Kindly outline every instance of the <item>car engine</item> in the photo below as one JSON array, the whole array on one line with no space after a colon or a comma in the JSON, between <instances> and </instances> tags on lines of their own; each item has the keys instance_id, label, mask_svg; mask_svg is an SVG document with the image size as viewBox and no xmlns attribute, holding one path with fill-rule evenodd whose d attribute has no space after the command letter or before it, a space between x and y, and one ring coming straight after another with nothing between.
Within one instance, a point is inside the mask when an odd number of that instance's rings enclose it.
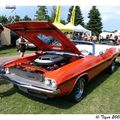
<instances>
[{"instance_id":1,"label":"car engine","mask_svg":"<svg viewBox=\"0 0 120 120\"><path fill-rule=\"evenodd\" d=\"M34 60L34 62L40 65L53 65L58 63L64 60L64 58L62 56L58 55L43 55L38 58Z\"/></svg>"},{"instance_id":2,"label":"car engine","mask_svg":"<svg viewBox=\"0 0 120 120\"><path fill-rule=\"evenodd\" d=\"M40 56L32 62L29 64L33 66L41 67L47 70L53 70L57 69L62 66L68 63L69 61L69 57L61 56L63 55L53 54L45 54Z\"/></svg>"}]
</instances>

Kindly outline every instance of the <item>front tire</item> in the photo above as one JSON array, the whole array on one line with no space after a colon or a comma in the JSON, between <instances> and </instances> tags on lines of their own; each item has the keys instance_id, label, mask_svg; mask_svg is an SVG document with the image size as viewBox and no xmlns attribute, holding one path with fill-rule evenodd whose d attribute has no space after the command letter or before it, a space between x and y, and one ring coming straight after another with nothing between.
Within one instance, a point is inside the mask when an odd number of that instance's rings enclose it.
<instances>
[{"instance_id":1,"label":"front tire","mask_svg":"<svg viewBox=\"0 0 120 120\"><path fill-rule=\"evenodd\" d=\"M68 98L73 102L79 102L83 97L84 92L85 88L85 78L80 78L77 82L72 91L69 95Z\"/></svg>"},{"instance_id":2,"label":"front tire","mask_svg":"<svg viewBox=\"0 0 120 120\"><path fill-rule=\"evenodd\" d=\"M115 59L110 66L108 68L108 72L111 74L115 72L116 68Z\"/></svg>"}]
</instances>

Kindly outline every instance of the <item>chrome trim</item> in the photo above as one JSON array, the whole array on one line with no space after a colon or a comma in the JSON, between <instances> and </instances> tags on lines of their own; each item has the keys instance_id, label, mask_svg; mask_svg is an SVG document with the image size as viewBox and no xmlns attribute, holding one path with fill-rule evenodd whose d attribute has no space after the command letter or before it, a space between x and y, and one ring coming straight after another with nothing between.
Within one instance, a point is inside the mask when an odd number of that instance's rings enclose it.
<instances>
[{"instance_id":1,"label":"chrome trim","mask_svg":"<svg viewBox=\"0 0 120 120\"><path fill-rule=\"evenodd\" d=\"M16 84L17 85L21 87L24 87L25 88L34 90L39 91L44 93L55 94L53 95L60 93L60 90L58 89L54 91L44 89L32 86L28 85Z\"/></svg>"},{"instance_id":2,"label":"chrome trim","mask_svg":"<svg viewBox=\"0 0 120 120\"><path fill-rule=\"evenodd\" d=\"M51 94L55 95L61 92L60 91L59 89L50 90L50 89L41 88L41 86L37 87L39 86L35 86L28 83L29 84L22 82L20 82L16 80L12 79L11 78L6 75L8 74L4 74L3 76L2 74L2 77L11 82L19 87L19 86L22 87L29 89L38 91L42 93Z\"/></svg>"}]
</instances>

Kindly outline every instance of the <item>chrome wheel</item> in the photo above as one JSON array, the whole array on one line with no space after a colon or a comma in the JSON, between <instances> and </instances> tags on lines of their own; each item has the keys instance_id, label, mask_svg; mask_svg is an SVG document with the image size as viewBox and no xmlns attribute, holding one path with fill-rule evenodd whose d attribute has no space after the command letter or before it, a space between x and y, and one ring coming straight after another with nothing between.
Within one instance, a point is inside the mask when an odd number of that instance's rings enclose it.
<instances>
[{"instance_id":1,"label":"chrome wheel","mask_svg":"<svg viewBox=\"0 0 120 120\"><path fill-rule=\"evenodd\" d=\"M113 62L111 66L111 72L114 72L115 70L115 63Z\"/></svg>"},{"instance_id":2,"label":"chrome wheel","mask_svg":"<svg viewBox=\"0 0 120 120\"><path fill-rule=\"evenodd\" d=\"M85 88L86 82L85 78L83 77L84 78L80 78L77 82L72 91L68 96L69 100L73 102L77 102L81 100L83 96Z\"/></svg>"},{"instance_id":3,"label":"chrome wheel","mask_svg":"<svg viewBox=\"0 0 120 120\"><path fill-rule=\"evenodd\" d=\"M111 62L113 63L108 67L108 71L111 75L114 71L115 73L116 68L115 61Z\"/></svg>"},{"instance_id":4,"label":"chrome wheel","mask_svg":"<svg viewBox=\"0 0 120 120\"><path fill-rule=\"evenodd\" d=\"M75 95L75 99L79 101L79 100L83 94L84 90L84 79L82 77L78 82L76 86L76 90L75 93L76 91Z\"/></svg>"}]
</instances>

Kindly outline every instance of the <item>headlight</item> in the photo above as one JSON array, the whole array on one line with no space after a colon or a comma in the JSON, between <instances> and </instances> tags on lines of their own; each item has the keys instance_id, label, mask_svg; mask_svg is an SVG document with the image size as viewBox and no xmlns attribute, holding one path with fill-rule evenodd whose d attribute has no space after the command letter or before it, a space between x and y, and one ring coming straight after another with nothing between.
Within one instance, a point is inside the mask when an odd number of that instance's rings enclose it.
<instances>
[{"instance_id":1,"label":"headlight","mask_svg":"<svg viewBox=\"0 0 120 120\"><path fill-rule=\"evenodd\" d=\"M5 68L5 73L9 74L10 73L10 69L9 68Z\"/></svg>"},{"instance_id":2,"label":"headlight","mask_svg":"<svg viewBox=\"0 0 120 120\"><path fill-rule=\"evenodd\" d=\"M55 89L56 85L56 81L53 79L49 78L45 78L44 80L44 84L49 85L47 86L54 87Z\"/></svg>"}]
</instances>

